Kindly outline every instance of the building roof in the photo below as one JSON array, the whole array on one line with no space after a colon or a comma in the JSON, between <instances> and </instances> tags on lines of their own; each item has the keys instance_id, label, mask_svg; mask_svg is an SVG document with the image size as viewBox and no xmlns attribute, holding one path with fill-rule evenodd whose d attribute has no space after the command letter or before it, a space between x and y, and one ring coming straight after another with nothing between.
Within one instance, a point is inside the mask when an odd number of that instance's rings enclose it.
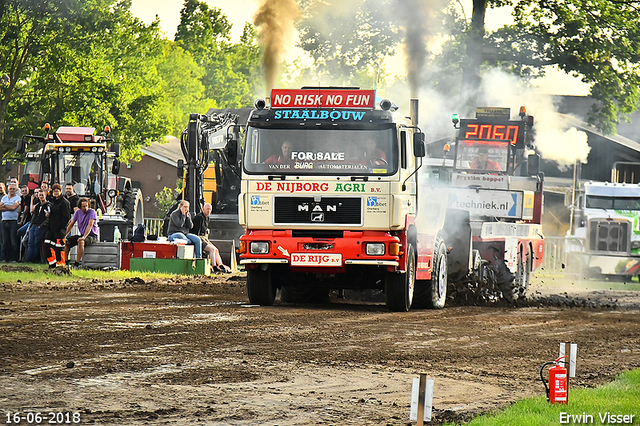
<instances>
[{"instance_id":1,"label":"building roof","mask_svg":"<svg viewBox=\"0 0 640 426\"><path fill-rule=\"evenodd\" d=\"M564 114L559 114L567 123L579 130L594 134L600 137L615 143L631 149L640 153L640 141L636 140L633 140L619 134L615 135L606 135L584 121L572 115Z\"/></svg>"},{"instance_id":2,"label":"building roof","mask_svg":"<svg viewBox=\"0 0 640 426\"><path fill-rule=\"evenodd\" d=\"M151 146L141 148L142 153L170 165L177 167L177 161L184 158L182 152L180 145L180 139L172 136L166 137L166 142L162 143L155 142L151 144Z\"/></svg>"},{"instance_id":3,"label":"building roof","mask_svg":"<svg viewBox=\"0 0 640 426\"><path fill-rule=\"evenodd\" d=\"M587 122L589 111L597 101L591 97L585 96L558 95L554 97L554 102L558 111L562 114L572 115L582 121ZM640 110L628 115L630 122L621 121L616 127L617 134L632 140L640 142Z\"/></svg>"}]
</instances>

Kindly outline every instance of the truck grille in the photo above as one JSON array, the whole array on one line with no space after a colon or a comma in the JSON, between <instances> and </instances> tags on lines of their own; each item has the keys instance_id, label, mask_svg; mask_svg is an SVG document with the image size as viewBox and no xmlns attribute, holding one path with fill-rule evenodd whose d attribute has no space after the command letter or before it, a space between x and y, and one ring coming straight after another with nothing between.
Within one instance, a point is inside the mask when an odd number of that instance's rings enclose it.
<instances>
[{"instance_id":1,"label":"truck grille","mask_svg":"<svg viewBox=\"0 0 640 426\"><path fill-rule=\"evenodd\" d=\"M627 253L629 249L630 231L630 222L626 221L621 221L591 220L589 223L589 250L601 252L614 252Z\"/></svg>"},{"instance_id":2,"label":"truck grille","mask_svg":"<svg viewBox=\"0 0 640 426\"><path fill-rule=\"evenodd\" d=\"M361 198L331 197L323 197L314 199L314 197L274 197L274 224L280 225L291 224L338 225L362 225L362 215Z\"/></svg>"}]
</instances>

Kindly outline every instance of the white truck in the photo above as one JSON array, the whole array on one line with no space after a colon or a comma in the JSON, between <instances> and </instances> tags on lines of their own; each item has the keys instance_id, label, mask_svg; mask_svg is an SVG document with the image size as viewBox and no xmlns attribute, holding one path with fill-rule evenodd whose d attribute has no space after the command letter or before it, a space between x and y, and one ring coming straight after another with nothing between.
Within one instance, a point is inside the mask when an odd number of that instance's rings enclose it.
<instances>
[{"instance_id":1,"label":"white truck","mask_svg":"<svg viewBox=\"0 0 640 426\"><path fill-rule=\"evenodd\" d=\"M584 195L578 198L578 211L576 215L574 231L567 234L570 238L565 251L567 255L580 261L580 268L591 277L604 277L616 280L628 280L640 274L640 182L588 182L584 184ZM612 180L622 180L614 167Z\"/></svg>"}]
</instances>

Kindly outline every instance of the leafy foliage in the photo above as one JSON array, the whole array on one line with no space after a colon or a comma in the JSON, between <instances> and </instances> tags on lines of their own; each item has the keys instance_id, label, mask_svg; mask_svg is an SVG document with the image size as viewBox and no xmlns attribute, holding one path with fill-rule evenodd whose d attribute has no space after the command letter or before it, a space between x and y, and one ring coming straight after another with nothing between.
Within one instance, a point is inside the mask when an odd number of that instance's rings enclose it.
<instances>
[{"instance_id":1,"label":"leafy foliage","mask_svg":"<svg viewBox=\"0 0 640 426\"><path fill-rule=\"evenodd\" d=\"M205 87L205 95L216 102L218 106L226 108L237 108L252 105L258 82L260 50L256 43L256 32L251 26L246 25L240 42L236 45L231 44L231 25L225 15L217 8L211 8L205 3L198 0L186 0L181 13L181 20L175 36L175 42L186 51L192 55L197 64L201 66L204 70L202 81Z\"/></svg>"},{"instance_id":2,"label":"leafy foliage","mask_svg":"<svg viewBox=\"0 0 640 426\"><path fill-rule=\"evenodd\" d=\"M0 124L1 152L5 154L15 147L15 140L28 133L37 134L45 122L50 122L54 129L64 125L94 127L99 129L108 124L112 127L114 137L122 146L124 158L139 158L140 146L163 140L167 134L179 135L191 112L205 112L213 106L232 107L251 104L259 73L259 49L255 40L255 30L249 25L239 43L231 44L229 36L231 25L222 13L196 1L186 1L177 43L161 38L158 20L147 26L130 13L130 0L0 0Z\"/></svg>"},{"instance_id":3,"label":"leafy foliage","mask_svg":"<svg viewBox=\"0 0 640 426\"><path fill-rule=\"evenodd\" d=\"M175 203L177 195L182 191L179 189L173 189L165 187L160 191L155 194L155 198L154 205L158 210L158 217L163 217ZM177 186L179 188L180 180Z\"/></svg>"},{"instance_id":4,"label":"leafy foliage","mask_svg":"<svg viewBox=\"0 0 640 426\"><path fill-rule=\"evenodd\" d=\"M520 0L515 4L514 13L515 24L502 29L491 36L491 42L509 59L515 68L535 75L549 65L556 65L567 73L578 77L591 86L591 95L598 101L590 112L589 123L607 133L614 133L620 118L636 110L640 101L640 24L639 1L620 1L596 0L585 2L581 0L547 1Z\"/></svg>"},{"instance_id":5,"label":"leafy foliage","mask_svg":"<svg viewBox=\"0 0 640 426\"><path fill-rule=\"evenodd\" d=\"M298 27L300 34L299 46L310 54L314 62L314 70L304 70L300 66L298 71L307 76L313 76L324 84L328 82L341 85L360 84L364 78L368 82L362 86L370 87L379 72L383 68L381 64L386 57L394 55L400 40L398 23L394 21L393 14L389 12L395 5L394 0L371 0L355 1L333 0L327 1L309 0L301 3L304 18Z\"/></svg>"}]
</instances>

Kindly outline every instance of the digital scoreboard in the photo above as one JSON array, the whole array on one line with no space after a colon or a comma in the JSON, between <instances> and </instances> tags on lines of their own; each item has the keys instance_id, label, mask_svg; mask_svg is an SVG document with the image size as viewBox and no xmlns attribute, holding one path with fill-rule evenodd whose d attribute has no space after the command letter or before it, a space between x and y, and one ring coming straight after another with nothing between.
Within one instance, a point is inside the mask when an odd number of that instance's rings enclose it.
<instances>
[{"instance_id":1,"label":"digital scoreboard","mask_svg":"<svg viewBox=\"0 0 640 426\"><path fill-rule=\"evenodd\" d=\"M461 119L460 126L459 139L469 141L506 141L518 148L524 148L525 121L499 121L488 119Z\"/></svg>"}]
</instances>

